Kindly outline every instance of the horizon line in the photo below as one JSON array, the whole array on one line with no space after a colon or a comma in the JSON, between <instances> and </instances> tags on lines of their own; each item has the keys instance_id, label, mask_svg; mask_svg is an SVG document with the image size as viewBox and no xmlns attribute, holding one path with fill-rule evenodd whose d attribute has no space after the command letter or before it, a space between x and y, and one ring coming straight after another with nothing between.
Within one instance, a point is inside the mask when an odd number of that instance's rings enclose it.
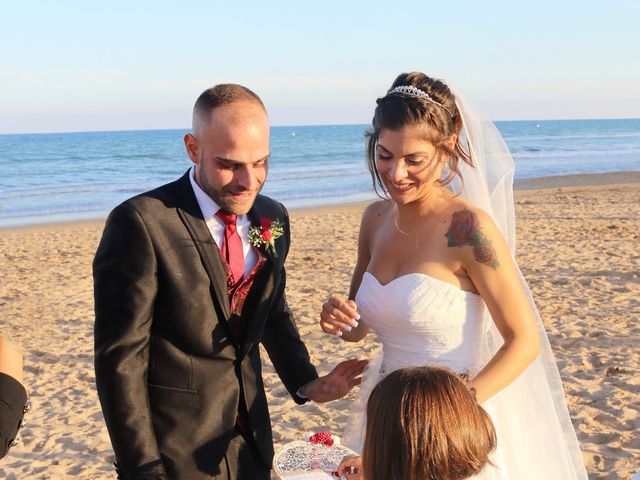
<instances>
[{"instance_id":1,"label":"horizon line","mask_svg":"<svg viewBox=\"0 0 640 480\"><path fill-rule=\"evenodd\" d=\"M14 132L0 132L0 136L23 135L43 135L66 134L93 133L113 133L136 132L166 131L177 130L191 131L190 127L186 128L178 127L169 127L165 128L144 128L92 130L74 130L52 131ZM578 121L620 120L640 120L640 117L605 117L601 118L558 118L534 119L505 119L491 120L495 123L516 122L527 122ZM272 128L316 127L349 126L353 126L360 125L369 126L371 123L357 123L329 123L317 124L313 123L293 124L273 124L269 126Z\"/></svg>"}]
</instances>

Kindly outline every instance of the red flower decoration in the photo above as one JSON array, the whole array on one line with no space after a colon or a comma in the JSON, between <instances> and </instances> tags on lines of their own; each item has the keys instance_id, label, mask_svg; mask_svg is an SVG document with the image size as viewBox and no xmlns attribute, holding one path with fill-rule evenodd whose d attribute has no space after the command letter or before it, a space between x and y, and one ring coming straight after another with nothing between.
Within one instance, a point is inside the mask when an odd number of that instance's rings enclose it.
<instances>
[{"instance_id":1,"label":"red flower decoration","mask_svg":"<svg viewBox=\"0 0 640 480\"><path fill-rule=\"evenodd\" d=\"M334 444L334 440L330 432L322 431L323 432L318 432L312 435L309 439L310 443L315 444L323 444L330 447Z\"/></svg>"},{"instance_id":2,"label":"red flower decoration","mask_svg":"<svg viewBox=\"0 0 640 480\"><path fill-rule=\"evenodd\" d=\"M449 246L474 245L473 238L474 234L480 229L480 225L477 216L469 210L466 209L459 212L455 212L453 215L450 228L446 235L449 240Z\"/></svg>"},{"instance_id":3,"label":"red flower decoration","mask_svg":"<svg viewBox=\"0 0 640 480\"><path fill-rule=\"evenodd\" d=\"M263 247L273 258L277 258L277 252L275 246L275 241L284 234L284 224L277 219L262 217L260 220L260 227L254 226L250 227L249 234L249 240L251 244L256 247Z\"/></svg>"},{"instance_id":4,"label":"red flower decoration","mask_svg":"<svg viewBox=\"0 0 640 480\"><path fill-rule=\"evenodd\" d=\"M271 225L271 224L274 220L275 219L265 217L261 217L263 218L260 218L260 225L263 230L269 229Z\"/></svg>"},{"instance_id":5,"label":"red flower decoration","mask_svg":"<svg viewBox=\"0 0 640 480\"><path fill-rule=\"evenodd\" d=\"M495 269L496 269L499 264L497 260L497 256L496 251L490 244L486 243L482 243L474 246L473 250L475 259L479 262L490 266Z\"/></svg>"}]
</instances>

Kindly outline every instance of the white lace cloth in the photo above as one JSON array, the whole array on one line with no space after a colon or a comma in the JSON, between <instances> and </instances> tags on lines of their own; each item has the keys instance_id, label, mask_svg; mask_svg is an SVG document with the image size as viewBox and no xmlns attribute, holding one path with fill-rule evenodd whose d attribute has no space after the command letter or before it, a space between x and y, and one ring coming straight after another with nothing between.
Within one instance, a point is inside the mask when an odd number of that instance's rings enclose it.
<instances>
[{"instance_id":1,"label":"white lace cloth","mask_svg":"<svg viewBox=\"0 0 640 480\"><path fill-rule=\"evenodd\" d=\"M332 472L336 471L344 456L356 454L350 449L341 445L326 446L322 444L313 444L308 441L293 441L284 445L276 452L273 462L273 470L282 478L287 478L291 475L301 474L307 472Z\"/></svg>"}]
</instances>

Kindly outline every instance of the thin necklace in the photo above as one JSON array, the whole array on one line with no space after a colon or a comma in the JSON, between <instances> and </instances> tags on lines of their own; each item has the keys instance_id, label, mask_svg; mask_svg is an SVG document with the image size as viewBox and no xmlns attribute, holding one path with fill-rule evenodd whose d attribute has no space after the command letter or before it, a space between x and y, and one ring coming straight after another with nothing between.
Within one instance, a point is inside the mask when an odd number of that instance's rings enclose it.
<instances>
[{"instance_id":1,"label":"thin necklace","mask_svg":"<svg viewBox=\"0 0 640 480\"><path fill-rule=\"evenodd\" d=\"M419 247L419 237L410 235L410 234L404 231L399 227L398 220L399 215L397 203L393 202L392 212L392 216L395 227L398 232L403 235L415 241L415 248L418 249Z\"/></svg>"},{"instance_id":2,"label":"thin necklace","mask_svg":"<svg viewBox=\"0 0 640 480\"><path fill-rule=\"evenodd\" d=\"M399 208L397 203L392 201L393 204L392 209L392 216L396 230L401 234L415 241L415 246L417 250L419 247L419 236L413 236L406 232L401 229L398 222L399 216ZM435 191L433 196L437 196L438 194L442 195L445 193L441 190L447 190L445 189Z\"/></svg>"}]
</instances>

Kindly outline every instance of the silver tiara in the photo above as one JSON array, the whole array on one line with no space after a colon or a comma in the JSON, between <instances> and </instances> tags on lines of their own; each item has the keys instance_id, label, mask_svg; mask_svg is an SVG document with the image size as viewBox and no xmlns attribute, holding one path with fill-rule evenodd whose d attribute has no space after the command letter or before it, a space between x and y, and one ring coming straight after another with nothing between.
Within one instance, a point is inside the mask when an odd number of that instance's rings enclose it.
<instances>
[{"instance_id":1,"label":"silver tiara","mask_svg":"<svg viewBox=\"0 0 640 480\"><path fill-rule=\"evenodd\" d=\"M396 87L387 93L387 95L398 93L401 93L416 97L425 99L439 106L448 112L451 118L453 118L453 115L449 109L439 102L434 99L427 93L413 86L407 85L402 85L397 87Z\"/></svg>"}]
</instances>

